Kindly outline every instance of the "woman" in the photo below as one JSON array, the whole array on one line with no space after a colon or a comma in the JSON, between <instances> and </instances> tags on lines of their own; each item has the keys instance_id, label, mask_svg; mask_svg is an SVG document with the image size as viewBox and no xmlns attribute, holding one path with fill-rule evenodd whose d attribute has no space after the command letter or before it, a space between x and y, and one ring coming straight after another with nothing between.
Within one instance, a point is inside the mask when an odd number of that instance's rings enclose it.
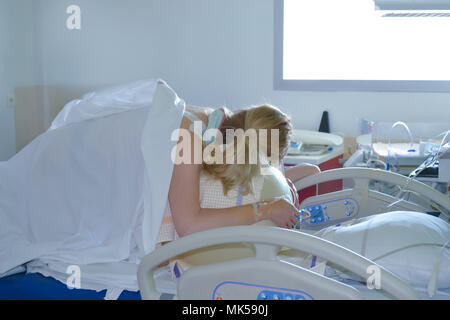
<instances>
[{"instance_id":1,"label":"woman","mask_svg":"<svg viewBox=\"0 0 450 320\"><path fill-rule=\"evenodd\" d=\"M292 182L321 171L317 166L309 165L296 166L285 171L285 175L292 191L293 203L285 199L267 202L262 202L257 206L250 204L225 208L202 208L199 201L200 177L202 172L207 172L213 178L221 181L225 195L230 189L243 188L243 193L247 194L251 192L252 179L259 174L261 163L250 165L247 156L245 164L207 164L203 162L202 164L186 163L175 164L173 171L169 194L170 207L176 231L180 237L195 232L218 227L240 225L249 225L262 220L270 220L279 227L290 228L296 223L299 204L295 187ZM277 108L269 105L263 105L233 112L223 108L223 118L218 127L219 134L225 139L227 129L257 130L264 129L268 130L275 129L279 131L279 150L267 150L266 154L271 154L271 151L279 153L280 161L284 156L290 143L289 138L291 127L289 118ZM198 119L207 127L213 116L217 114L218 110L188 107L181 123L181 128L187 130L192 127L193 120ZM201 144L201 138L189 129L190 140ZM284 173L283 165L281 161L281 165L278 169ZM249 152L248 144L245 151ZM270 138L266 145L270 145ZM194 147L192 147L192 154L194 154ZM193 187L184 188L188 185Z\"/></svg>"}]
</instances>

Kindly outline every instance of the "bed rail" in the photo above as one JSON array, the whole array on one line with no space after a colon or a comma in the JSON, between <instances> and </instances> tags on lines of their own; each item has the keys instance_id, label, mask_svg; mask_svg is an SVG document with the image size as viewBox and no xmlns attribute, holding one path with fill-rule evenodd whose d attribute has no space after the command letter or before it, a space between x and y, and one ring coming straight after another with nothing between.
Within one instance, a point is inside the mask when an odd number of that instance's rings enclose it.
<instances>
[{"instance_id":1,"label":"bed rail","mask_svg":"<svg viewBox=\"0 0 450 320\"><path fill-rule=\"evenodd\" d=\"M158 266L172 258L187 252L205 247L221 244L238 243L252 243L256 251L255 259L271 261L277 260L277 248L281 246L316 255L343 267L367 280L370 276L367 271L375 266L380 269L380 279L381 289L399 299L420 299L411 287L396 276L382 267L354 252L326 240L301 232L274 227L260 226L236 226L208 230L188 235L170 243L156 250L144 257L139 266L138 273L138 281L143 299L159 299L161 294L155 289L154 273Z\"/></svg>"}]
</instances>

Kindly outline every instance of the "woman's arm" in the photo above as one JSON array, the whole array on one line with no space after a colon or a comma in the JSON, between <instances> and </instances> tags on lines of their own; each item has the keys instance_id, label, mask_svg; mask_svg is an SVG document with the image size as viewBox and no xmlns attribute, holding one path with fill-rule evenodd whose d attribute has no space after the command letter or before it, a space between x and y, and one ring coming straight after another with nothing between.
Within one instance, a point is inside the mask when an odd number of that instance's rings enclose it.
<instances>
[{"instance_id":1,"label":"woman's arm","mask_svg":"<svg viewBox=\"0 0 450 320\"><path fill-rule=\"evenodd\" d=\"M277 226L284 227L291 227L296 220L297 211L294 206L286 201L280 200L259 208L260 216L255 219L254 208L250 205L246 205L228 208L214 209L200 208L199 192L201 164L194 164L193 159L194 155L191 153L192 161L190 164L184 163L174 165L169 193L169 203L176 231L180 237L192 233L213 228L240 225L250 225L260 220L269 219L273 221ZM190 132L191 141L198 141L199 138ZM183 123L182 128L190 124Z\"/></svg>"},{"instance_id":2,"label":"woman's arm","mask_svg":"<svg viewBox=\"0 0 450 320\"><path fill-rule=\"evenodd\" d=\"M279 166L280 171L284 174L286 178L291 180L295 182L305 177L321 172L320 168L318 166L306 163L299 164L294 166L291 166L286 169L285 170L284 160L280 161L280 168Z\"/></svg>"},{"instance_id":3,"label":"woman's arm","mask_svg":"<svg viewBox=\"0 0 450 320\"><path fill-rule=\"evenodd\" d=\"M200 165L179 164L174 166L170 189L169 190L169 200L173 221L178 234L181 237L191 233L209 229L228 226L245 225L253 224L258 221L267 219L271 220L279 227L291 228L296 221L297 209L291 204L284 200L275 201L258 209L260 215L256 216L252 205L247 205L225 208L213 209L200 207L199 194Z\"/></svg>"},{"instance_id":4,"label":"woman's arm","mask_svg":"<svg viewBox=\"0 0 450 320\"><path fill-rule=\"evenodd\" d=\"M208 210L200 208L200 191L200 173L202 165L192 163L190 164L183 163L174 165L169 193L169 201L173 219L177 233L181 236L191 233L212 228L221 226L245 224L250 224L255 222L252 212L245 206L222 210L218 209L210 210L211 215L203 217ZM190 136L192 140L198 139L191 132ZM227 216L223 215L227 212Z\"/></svg>"},{"instance_id":5,"label":"woman's arm","mask_svg":"<svg viewBox=\"0 0 450 320\"><path fill-rule=\"evenodd\" d=\"M321 171L319 167L315 165L304 163L305 164L301 164L287 168L285 171L285 177L289 179L295 183L297 181L308 176L315 174L322 172Z\"/></svg>"},{"instance_id":6,"label":"woman's arm","mask_svg":"<svg viewBox=\"0 0 450 320\"><path fill-rule=\"evenodd\" d=\"M183 236L191 233L218 227L237 225L247 225L255 223L253 208L250 206L244 206L221 209L203 209L200 207L199 194L199 185L201 165L189 164L180 164L174 166L172 178L169 193L169 200L172 216L176 230L179 236Z\"/></svg>"},{"instance_id":7,"label":"woman's arm","mask_svg":"<svg viewBox=\"0 0 450 320\"><path fill-rule=\"evenodd\" d=\"M295 187L294 183L299 180L308 176L322 172L318 166L310 164L300 164L289 168L283 171L285 175L287 181L291 189L293 195L294 203L295 207L299 208L300 206L296 187ZM283 168L284 170L284 163Z\"/></svg>"}]
</instances>

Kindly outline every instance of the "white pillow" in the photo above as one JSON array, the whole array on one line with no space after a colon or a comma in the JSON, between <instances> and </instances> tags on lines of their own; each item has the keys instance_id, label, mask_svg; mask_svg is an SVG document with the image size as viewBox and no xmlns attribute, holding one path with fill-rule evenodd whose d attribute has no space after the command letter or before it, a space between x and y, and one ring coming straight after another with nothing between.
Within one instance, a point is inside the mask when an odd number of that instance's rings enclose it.
<instances>
[{"instance_id":1,"label":"white pillow","mask_svg":"<svg viewBox=\"0 0 450 320\"><path fill-rule=\"evenodd\" d=\"M401 211L395 211L358 219L341 226L337 226L319 231L316 235L354 251L384 267L412 286L428 286L436 263L440 261L437 282L437 288L450 288L450 251L448 247L450 238L450 224L439 218L424 213ZM339 276L354 278L349 272L345 272ZM447 242L447 248L443 247Z\"/></svg>"}]
</instances>

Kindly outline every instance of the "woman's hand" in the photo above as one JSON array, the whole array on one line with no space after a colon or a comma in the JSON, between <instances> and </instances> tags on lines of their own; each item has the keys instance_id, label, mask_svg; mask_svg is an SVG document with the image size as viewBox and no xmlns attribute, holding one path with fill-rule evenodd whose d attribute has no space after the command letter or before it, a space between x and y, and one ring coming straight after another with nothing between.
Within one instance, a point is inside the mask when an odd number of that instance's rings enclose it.
<instances>
[{"instance_id":1,"label":"woman's hand","mask_svg":"<svg viewBox=\"0 0 450 320\"><path fill-rule=\"evenodd\" d=\"M262 212L262 218L270 220L274 222L278 227L287 228L292 228L297 223L298 209L293 205L285 199L274 201L258 209Z\"/></svg>"}]
</instances>

